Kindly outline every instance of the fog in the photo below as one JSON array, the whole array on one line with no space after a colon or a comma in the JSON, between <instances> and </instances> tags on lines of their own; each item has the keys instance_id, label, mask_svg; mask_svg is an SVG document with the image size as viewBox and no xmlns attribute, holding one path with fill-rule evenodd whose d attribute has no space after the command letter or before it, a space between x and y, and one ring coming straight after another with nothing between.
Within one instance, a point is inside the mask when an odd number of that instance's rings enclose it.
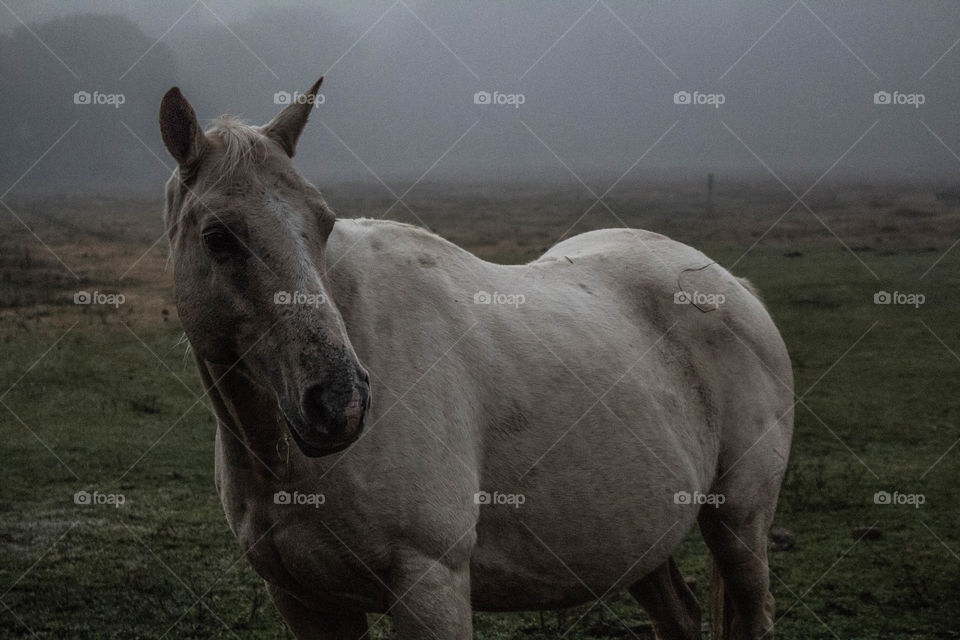
<instances>
[{"instance_id":1,"label":"fog","mask_svg":"<svg viewBox=\"0 0 960 640\"><path fill-rule=\"evenodd\" d=\"M279 111L286 92L302 91L323 74L322 96L295 161L316 182L381 181L400 194L419 179L491 182L545 180L582 182L599 195L617 181L697 177L707 173L784 182L799 195L817 178L952 182L960 169L960 131L956 116L960 99L960 10L951 2L614 2L345 2L329 3L197 1L143 2L93 0L63 3L7 0L0 10L0 66L2 70L0 190L12 193L65 189L103 192L158 189L173 165L160 140L155 114L164 91L178 84L205 123L226 112L259 124Z\"/></svg>"}]
</instances>

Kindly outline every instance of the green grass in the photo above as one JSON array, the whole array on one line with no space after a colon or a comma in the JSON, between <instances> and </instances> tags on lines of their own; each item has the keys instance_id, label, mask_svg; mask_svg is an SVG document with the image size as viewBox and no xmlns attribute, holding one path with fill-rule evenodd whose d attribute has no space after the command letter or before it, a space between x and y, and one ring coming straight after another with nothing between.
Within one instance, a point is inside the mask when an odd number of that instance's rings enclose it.
<instances>
[{"instance_id":1,"label":"green grass","mask_svg":"<svg viewBox=\"0 0 960 640\"><path fill-rule=\"evenodd\" d=\"M761 243L735 269L759 286L793 356L798 396L795 439L776 521L796 534L796 548L770 554L781 638L949 638L960 630L960 510L957 495L960 445L927 471L960 436L960 360L949 349L960 355L960 250L951 254L923 279L918 279L939 254L921 249L858 253L880 280L836 243L825 239L798 247ZM248 566L228 529L213 487L213 418L201 402L192 407L201 386L176 328L135 330L186 387L126 329L83 323L69 333L1 399L25 424L0 405L0 637L85 638L170 636L181 638L288 638L258 578ZM475 616L476 638L558 638L586 608L560 612ZM622 593L584 617L566 637L580 640L627 637L626 625L645 638L645 615ZM6 340L0 360L0 392L15 381L53 344L56 334L25 334ZM705 549L694 531L677 554L682 571L698 580L696 590L705 606L708 577ZM878 289L925 293L927 302L919 308L873 304ZM125 495L123 507L75 505L73 495L80 489ZM924 494L922 507L875 505L872 496L881 490ZM746 246L697 243L722 264L735 262ZM873 523L883 531L881 539L856 541L850 531ZM390 637L388 620L377 625L372 637Z\"/></svg>"}]
</instances>

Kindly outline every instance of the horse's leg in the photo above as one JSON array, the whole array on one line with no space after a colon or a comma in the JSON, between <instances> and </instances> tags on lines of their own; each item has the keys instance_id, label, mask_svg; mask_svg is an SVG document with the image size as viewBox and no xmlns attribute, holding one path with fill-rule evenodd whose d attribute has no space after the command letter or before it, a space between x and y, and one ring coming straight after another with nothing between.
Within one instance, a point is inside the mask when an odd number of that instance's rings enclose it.
<instances>
[{"instance_id":1,"label":"horse's leg","mask_svg":"<svg viewBox=\"0 0 960 640\"><path fill-rule=\"evenodd\" d=\"M672 557L665 563L630 587L629 591L650 616L658 640L697 640L701 638L701 618L699 605L694 595L686 584Z\"/></svg>"},{"instance_id":2,"label":"horse's leg","mask_svg":"<svg viewBox=\"0 0 960 640\"><path fill-rule=\"evenodd\" d=\"M701 508L699 516L700 529L713 556L722 591L715 592L715 601L718 605L714 610L715 617L720 613L721 621L714 620L715 637L724 640L770 640L774 637L773 626L774 600L770 590L767 550L768 531L772 520L776 500L757 503L750 499L741 503L738 498L757 495L755 481L751 487L747 476L743 483L728 482L714 489L715 493L724 495L726 501L718 507L706 505Z\"/></svg>"},{"instance_id":3,"label":"horse's leg","mask_svg":"<svg viewBox=\"0 0 960 640\"><path fill-rule=\"evenodd\" d=\"M398 640L470 640L472 636L472 612L470 598L469 560L453 563L446 557L439 559L431 558L416 552L405 552L399 559L391 586L392 596L397 599L391 603L391 612Z\"/></svg>"},{"instance_id":4,"label":"horse's leg","mask_svg":"<svg viewBox=\"0 0 960 640\"><path fill-rule=\"evenodd\" d=\"M366 614L339 610L333 607L328 610L320 610L307 607L288 593L268 583L268 590L274 603L287 625L298 640L357 640L366 637L368 628Z\"/></svg>"}]
</instances>

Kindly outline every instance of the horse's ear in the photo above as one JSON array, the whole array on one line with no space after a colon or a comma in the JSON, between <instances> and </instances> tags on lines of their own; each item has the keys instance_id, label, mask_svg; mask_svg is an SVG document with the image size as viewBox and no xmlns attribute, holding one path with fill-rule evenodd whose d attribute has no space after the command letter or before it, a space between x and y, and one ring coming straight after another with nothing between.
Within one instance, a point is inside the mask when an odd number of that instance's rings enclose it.
<instances>
[{"instance_id":1,"label":"horse's ear","mask_svg":"<svg viewBox=\"0 0 960 640\"><path fill-rule=\"evenodd\" d=\"M173 87L164 96L160 105L159 122L162 138L167 149L182 169L190 169L201 156L206 140L195 113L192 107L177 87Z\"/></svg>"},{"instance_id":2,"label":"horse's ear","mask_svg":"<svg viewBox=\"0 0 960 640\"><path fill-rule=\"evenodd\" d=\"M311 111L314 106L315 98L324 78L320 77L310 88L305 95L300 96L284 109L271 121L263 126L263 133L281 146L290 158L294 156L297 142L306 124Z\"/></svg>"}]
</instances>

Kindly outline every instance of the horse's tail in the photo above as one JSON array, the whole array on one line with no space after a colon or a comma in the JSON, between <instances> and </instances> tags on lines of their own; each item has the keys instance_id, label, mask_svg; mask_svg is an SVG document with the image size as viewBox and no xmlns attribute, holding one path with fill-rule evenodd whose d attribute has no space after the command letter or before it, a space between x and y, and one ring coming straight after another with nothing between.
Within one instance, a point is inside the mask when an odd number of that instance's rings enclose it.
<instances>
[{"instance_id":1,"label":"horse's tail","mask_svg":"<svg viewBox=\"0 0 960 640\"><path fill-rule=\"evenodd\" d=\"M715 557L711 554L710 600L711 620L711 639L716 640L729 640L730 636L729 631L732 618L731 603L725 592L724 583Z\"/></svg>"}]
</instances>

